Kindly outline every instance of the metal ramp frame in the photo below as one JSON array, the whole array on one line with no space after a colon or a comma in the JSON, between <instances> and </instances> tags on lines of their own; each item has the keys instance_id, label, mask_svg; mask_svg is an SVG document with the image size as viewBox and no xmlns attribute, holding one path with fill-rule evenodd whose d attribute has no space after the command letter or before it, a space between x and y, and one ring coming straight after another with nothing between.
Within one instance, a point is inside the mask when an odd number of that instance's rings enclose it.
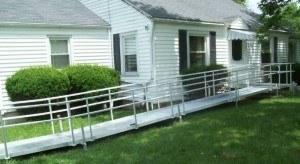
<instances>
[{"instance_id":1,"label":"metal ramp frame","mask_svg":"<svg viewBox=\"0 0 300 164\"><path fill-rule=\"evenodd\" d=\"M282 74L288 74L290 78L287 83L281 84L265 83L261 82L254 85L250 85L244 88L237 88L237 86L231 91L217 94L215 89L219 85L221 86L225 84L216 82L220 81L228 80L231 73L226 71L224 72L219 70L189 75L184 76L192 76L189 78L181 78L185 80L178 81L181 85L176 85L172 82L149 86L139 86L139 88L145 92L141 95L135 95L135 90L130 89L126 92L132 93L132 102L121 106L113 107L113 102L124 98L116 97L115 95L126 91L116 91L116 87L66 96L22 102L15 102L14 105L20 105L12 108L21 109L29 109L35 107L45 106L49 107L49 112L31 115L18 116L5 118L0 116L3 143L0 146L0 159L7 159L14 157L65 147L80 145L78 144L86 145L86 142L91 142L95 140L132 130L163 121L176 118L180 118L184 115L212 107L230 102L234 102L238 103L240 99L261 93L288 87L292 86L292 69L285 71ZM44 136L10 142L6 142L5 128L30 125L44 122L49 122L52 127L52 134ZM59 119L54 119L53 115L59 112L66 112L67 116L61 119L69 120L69 131L65 132L55 133L53 125L53 121L59 121ZM101 123L95 125L91 125L90 120L90 116L97 113L107 112L111 112L111 120ZM27 118L32 117L43 116L50 115L50 119L38 121L5 125L4 121L9 120ZM133 108L133 115L114 120L113 111L124 106L129 106ZM108 90L106 95L108 99L101 102L89 103L89 100L96 97L102 97L103 95L84 98L71 99L89 93L96 93ZM72 119L83 116L88 117L89 122L89 126L79 129L73 129ZM72 115L72 111L80 108L78 107L71 107L71 102L85 101L86 105L80 106L88 110L84 114ZM188 93L198 91L204 89L205 93L204 97L187 102L185 97ZM153 110L151 103L152 101L169 98L170 102L169 106L160 108ZM150 90L154 87L161 87L167 91L167 95L156 97L150 97ZM183 81L202 79L203 81L198 81L191 84L184 85L197 85L201 84L205 87L191 90L184 89ZM104 104L109 102L111 106L107 109L103 109L98 111L90 112L89 108L95 104ZM280 74L282 72L272 70L267 73L264 71L262 75L250 77L255 79L267 76L271 78L275 74ZM136 105L146 103L147 112L136 114ZM56 111L52 110L52 106L65 103L66 109ZM228 75L226 78L221 77L217 79L207 77L217 75L221 72ZM136 102L135 98L139 96L144 97L144 101ZM175 97L180 97L181 101L176 103ZM290 64L275 64L276 67L284 65L292 65ZM58 99L64 99L64 101L52 103ZM259 67L273 67L273 64ZM230 81L230 83L238 83L238 76L236 81ZM210 96L208 90L214 90ZM239 76L239 73L234 72L234 75ZM32 102L36 102L38 105L32 105ZM31 105L23 105L21 104L31 103ZM252 66L246 69L252 70ZM202 75L197 77L194 75Z\"/></svg>"}]
</instances>

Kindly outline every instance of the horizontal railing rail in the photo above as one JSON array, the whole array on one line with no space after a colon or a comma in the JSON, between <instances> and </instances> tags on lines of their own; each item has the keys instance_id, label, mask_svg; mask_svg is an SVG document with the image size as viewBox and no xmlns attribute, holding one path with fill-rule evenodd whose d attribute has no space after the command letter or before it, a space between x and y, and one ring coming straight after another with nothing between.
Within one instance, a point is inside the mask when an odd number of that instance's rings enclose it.
<instances>
[{"instance_id":1,"label":"horizontal railing rail","mask_svg":"<svg viewBox=\"0 0 300 164\"><path fill-rule=\"evenodd\" d=\"M292 63L271 63L273 64L248 65L204 72L195 73L164 78L153 84L148 85L144 84L131 84L101 89L80 93L73 94L41 99L16 102L12 102L1 110L12 110L22 111L31 110L37 108L43 108L40 113L25 114L18 116L10 116L3 118L3 115L0 116L0 126L2 133L2 141L4 144L6 158L9 158L9 150L7 147L7 138L5 129L20 126L25 126L43 123L50 123L52 134L56 134L54 122L69 121L68 130L72 138L72 144L75 144L73 119L80 117L87 117L91 136L93 134L92 129L91 116L104 113L110 113L110 119L114 121L114 111L126 108L132 108L132 115L135 121L135 129L138 125L137 114L137 105L141 105L145 107L147 112L156 109L161 109L162 102L167 103L172 107L172 113L174 105L180 103L183 107L183 115L185 112L185 104L189 101L193 101L193 96L197 99L205 98L226 93L232 94L233 98L237 103L240 95L239 90L244 82L248 80L248 86L252 83L264 83L265 78L270 79L269 84L273 84L273 78L278 75L277 84L279 88L282 84L281 75L286 75L286 84L292 84ZM28 120L20 123L4 124L8 121L16 121L26 119ZM128 101L118 105L114 104L121 101ZM39 120L32 120L38 117L46 117ZM59 118L54 118L59 114L64 114ZM92 106L97 110L91 111ZM75 113L81 109L82 113Z\"/></svg>"}]
</instances>

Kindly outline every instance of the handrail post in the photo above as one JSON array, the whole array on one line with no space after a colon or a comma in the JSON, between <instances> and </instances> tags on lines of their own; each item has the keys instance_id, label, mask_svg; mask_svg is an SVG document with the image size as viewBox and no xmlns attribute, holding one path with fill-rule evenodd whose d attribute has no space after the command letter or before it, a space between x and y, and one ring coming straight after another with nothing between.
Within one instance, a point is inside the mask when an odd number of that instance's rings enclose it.
<instances>
[{"instance_id":1,"label":"handrail post","mask_svg":"<svg viewBox=\"0 0 300 164\"><path fill-rule=\"evenodd\" d=\"M159 90L157 86L156 93L157 97L158 109L161 109L159 95L160 97L159 93ZM157 89L158 89L158 90L157 91Z\"/></svg>"},{"instance_id":2,"label":"handrail post","mask_svg":"<svg viewBox=\"0 0 300 164\"><path fill-rule=\"evenodd\" d=\"M113 111L113 105L111 93L111 89L108 90L109 94L109 102L110 108L111 120L114 120Z\"/></svg>"},{"instance_id":3,"label":"handrail post","mask_svg":"<svg viewBox=\"0 0 300 164\"><path fill-rule=\"evenodd\" d=\"M90 112L89 103L89 99L86 99L86 103L88 116L88 121L90 133L91 140L93 141L94 140L93 135L92 126Z\"/></svg>"},{"instance_id":4,"label":"handrail post","mask_svg":"<svg viewBox=\"0 0 300 164\"><path fill-rule=\"evenodd\" d=\"M144 86L144 94L145 98L146 108L147 112L149 112L149 108L148 95L148 88L146 83Z\"/></svg>"},{"instance_id":5,"label":"handrail post","mask_svg":"<svg viewBox=\"0 0 300 164\"><path fill-rule=\"evenodd\" d=\"M54 126L53 117L52 110L51 99L48 99L49 109L51 122L52 130L52 134L55 134L55 130Z\"/></svg>"},{"instance_id":6,"label":"handrail post","mask_svg":"<svg viewBox=\"0 0 300 164\"><path fill-rule=\"evenodd\" d=\"M236 108L238 108L238 92L237 85L235 85L235 96Z\"/></svg>"},{"instance_id":7,"label":"handrail post","mask_svg":"<svg viewBox=\"0 0 300 164\"><path fill-rule=\"evenodd\" d=\"M6 137L4 124L3 119L2 111L0 108L0 123L2 135L2 141L4 145L5 155L5 159L10 159L8 151L7 142Z\"/></svg>"},{"instance_id":8,"label":"handrail post","mask_svg":"<svg viewBox=\"0 0 300 164\"><path fill-rule=\"evenodd\" d=\"M135 99L135 94L133 89L132 94L132 100L133 104L134 116L135 123L134 124L135 129L138 129L137 118L136 106Z\"/></svg>"},{"instance_id":9,"label":"handrail post","mask_svg":"<svg viewBox=\"0 0 300 164\"><path fill-rule=\"evenodd\" d=\"M180 121L181 123L182 121L182 117L181 112L180 105L178 105L178 117Z\"/></svg>"},{"instance_id":10,"label":"handrail post","mask_svg":"<svg viewBox=\"0 0 300 164\"><path fill-rule=\"evenodd\" d=\"M290 64L286 64L286 84L289 84L288 75L289 75L288 71L289 67L288 69L289 65Z\"/></svg>"},{"instance_id":11,"label":"handrail post","mask_svg":"<svg viewBox=\"0 0 300 164\"><path fill-rule=\"evenodd\" d=\"M290 84L293 84L293 71L292 64L290 64Z\"/></svg>"},{"instance_id":12,"label":"handrail post","mask_svg":"<svg viewBox=\"0 0 300 164\"><path fill-rule=\"evenodd\" d=\"M271 91L273 91L273 76L272 65L271 64L269 65L270 69L270 79Z\"/></svg>"},{"instance_id":13,"label":"handrail post","mask_svg":"<svg viewBox=\"0 0 300 164\"><path fill-rule=\"evenodd\" d=\"M184 97L185 93L184 89L183 82L181 82L181 96L183 109L183 113L184 115L186 111L185 106L185 101Z\"/></svg>"},{"instance_id":14,"label":"handrail post","mask_svg":"<svg viewBox=\"0 0 300 164\"><path fill-rule=\"evenodd\" d=\"M213 96L215 96L215 72L212 73L213 79Z\"/></svg>"},{"instance_id":15,"label":"handrail post","mask_svg":"<svg viewBox=\"0 0 300 164\"><path fill-rule=\"evenodd\" d=\"M173 115L173 94L172 87L172 83L169 84L170 98L170 103L172 111L172 117Z\"/></svg>"},{"instance_id":16,"label":"handrail post","mask_svg":"<svg viewBox=\"0 0 300 164\"><path fill-rule=\"evenodd\" d=\"M65 97L66 104L67 108L68 119L69 123L69 129L71 134L72 140L72 146L75 146L75 142L74 131L73 126L72 115L71 117L72 113L71 115L70 102L68 101L68 97Z\"/></svg>"},{"instance_id":17,"label":"handrail post","mask_svg":"<svg viewBox=\"0 0 300 164\"><path fill-rule=\"evenodd\" d=\"M204 72L204 77L205 91L205 98L207 98L208 97L207 92L207 81L206 72Z\"/></svg>"},{"instance_id":18,"label":"handrail post","mask_svg":"<svg viewBox=\"0 0 300 164\"><path fill-rule=\"evenodd\" d=\"M85 134L83 125L81 125L82 139L82 143L84 151L85 150L87 150L87 146Z\"/></svg>"},{"instance_id":19,"label":"handrail post","mask_svg":"<svg viewBox=\"0 0 300 164\"><path fill-rule=\"evenodd\" d=\"M281 85L281 67L279 63L278 66L279 80L278 78L279 86L278 86L280 89Z\"/></svg>"}]
</instances>

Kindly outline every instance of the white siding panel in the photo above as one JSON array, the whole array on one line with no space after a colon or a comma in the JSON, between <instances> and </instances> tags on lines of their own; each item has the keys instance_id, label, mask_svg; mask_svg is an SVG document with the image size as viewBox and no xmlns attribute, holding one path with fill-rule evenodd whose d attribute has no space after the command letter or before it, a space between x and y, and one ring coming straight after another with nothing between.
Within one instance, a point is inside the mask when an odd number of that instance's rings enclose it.
<instances>
[{"instance_id":1,"label":"white siding panel","mask_svg":"<svg viewBox=\"0 0 300 164\"><path fill-rule=\"evenodd\" d=\"M278 56L278 62L280 63L284 63L288 62L289 46L289 36L288 34L278 33L273 33L270 35L271 39L271 46L274 47L274 37L277 37L278 39L278 52L277 50ZM273 59L274 54L274 50L272 49L271 48L272 57Z\"/></svg>"},{"instance_id":2,"label":"white siding panel","mask_svg":"<svg viewBox=\"0 0 300 164\"><path fill-rule=\"evenodd\" d=\"M278 62L283 63L289 62L288 61L288 37L284 38L286 37L279 37L278 40Z\"/></svg>"},{"instance_id":3,"label":"white siding panel","mask_svg":"<svg viewBox=\"0 0 300 164\"><path fill-rule=\"evenodd\" d=\"M1 107L9 102L9 98L5 89L5 80L19 70L26 67L35 66L50 65L50 48L48 42L48 37L55 36L61 36L70 37L71 47L70 51L71 55L71 63L74 64L82 63L102 65L111 67L110 42L108 39L108 30L104 29L62 29L49 28L51 29L43 28L9 28L1 27L0 31L0 99Z\"/></svg>"},{"instance_id":4,"label":"white siding panel","mask_svg":"<svg viewBox=\"0 0 300 164\"><path fill-rule=\"evenodd\" d=\"M217 35L216 41L217 51L217 63L227 65L228 63L228 42L225 35L226 31L224 26L219 26L221 27L215 26L195 25L173 24L163 23L155 24L155 58L157 74L157 80L164 79L162 78L178 75L179 73L179 44L178 31L181 29L189 31L198 32L203 33L201 32L207 33L210 31L216 31Z\"/></svg>"},{"instance_id":5,"label":"white siding panel","mask_svg":"<svg viewBox=\"0 0 300 164\"><path fill-rule=\"evenodd\" d=\"M249 27L243 19L239 18L238 18L232 23L231 24L231 28L236 29L241 29L248 30L249 28Z\"/></svg>"},{"instance_id":6,"label":"white siding panel","mask_svg":"<svg viewBox=\"0 0 300 164\"><path fill-rule=\"evenodd\" d=\"M9 36L3 36L2 37L0 33L0 65L1 87L0 91L2 92L1 94L2 106L9 101L5 87L5 82L7 78L17 71L23 68L31 66L46 65L48 60L47 56L46 37L42 35L35 37L37 38L32 38L20 37L16 39L18 36L13 35Z\"/></svg>"},{"instance_id":7,"label":"white siding panel","mask_svg":"<svg viewBox=\"0 0 300 164\"><path fill-rule=\"evenodd\" d=\"M152 68L151 67L151 45L150 41L151 35L150 37L151 30L145 30L146 25L151 29L151 21L145 16L127 4L120 0L109 0L111 1L103 0L80 0L83 4L99 16L101 17L111 24L112 28L112 34L116 34L132 32L136 32L137 36L137 50L138 76L122 76L122 80L126 82L133 83L145 83L150 81Z\"/></svg>"}]
</instances>

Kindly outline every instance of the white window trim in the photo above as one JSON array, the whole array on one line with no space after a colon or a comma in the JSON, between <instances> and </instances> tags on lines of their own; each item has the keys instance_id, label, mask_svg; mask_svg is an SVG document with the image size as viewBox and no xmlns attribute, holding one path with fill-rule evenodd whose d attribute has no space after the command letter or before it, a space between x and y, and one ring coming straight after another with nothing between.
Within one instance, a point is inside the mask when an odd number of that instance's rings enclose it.
<instances>
[{"instance_id":1,"label":"white window trim","mask_svg":"<svg viewBox=\"0 0 300 164\"><path fill-rule=\"evenodd\" d=\"M127 76L139 76L139 68L138 51L138 41L137 32L135 31L133 32L131 32L120 34L120 42L121 52L120 50L121 56L121 74ZM125 65L125 51L124 42L124 38L128 38L126 37L135 37L136 39L136 51L137 67L137 71L135 72L126 72Z\"/></svg>"},{"instance_id":2,"label":"white window trim","mask_svg":"<svg viewBox=\"0 0 300 164\"><path fill-rule=\"evenodd\" d=\"M190 52L190 36L195 36L204 37L205 44L204 46L205 50L203 51L199 51L199 53L205 53L205 65L210 65L210 55L209 50L210 48L208 42L209 44L209 34L208 32L200 31L188 31L187 34L187 67L189 68L191 67Z\"/></svg>"},{"instance_id":3,"label":"white window trim","mask_svg":"<svg viewBox=\"0 0 300 164\"><path fill-rule=\"evenodd\" d=\"M53 54L51 52L51 45L50 41L53 40L67 40L68 46L68 53L54 54L55 55L69 55L69 65L73 65L73 60L72 47L71 49L72 45L72 37L70 36L53 36L49 35L51 36L47 36L47 48L48 46L47 51L48 61L48 65L52 67L52 61L51 57Z\"/></svg>"}]
</instances>

